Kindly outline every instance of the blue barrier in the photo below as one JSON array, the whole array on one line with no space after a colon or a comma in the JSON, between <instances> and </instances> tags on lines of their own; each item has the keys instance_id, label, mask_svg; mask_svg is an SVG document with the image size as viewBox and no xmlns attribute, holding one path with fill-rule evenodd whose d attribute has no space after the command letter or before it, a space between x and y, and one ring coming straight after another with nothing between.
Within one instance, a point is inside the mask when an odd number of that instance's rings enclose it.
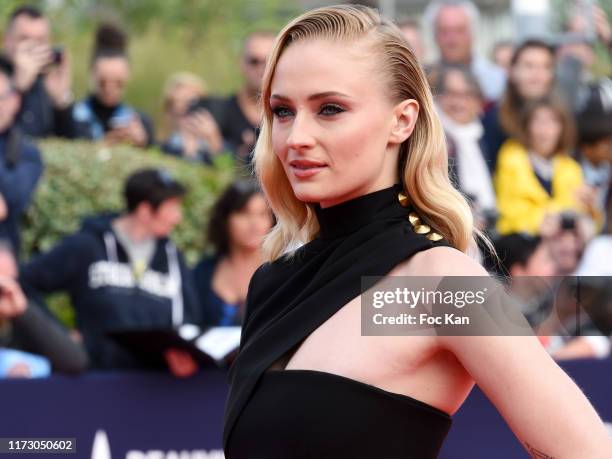
<instances>
[{"instance_id":1,"label":"blue barrier","mask_svg":"<svg viewBox=\"0 0 612 459\"><path fill-rule=\"evenodd\" d=\"M71 458L114 459L222 459L221 447L222 419L227 387L226 373L218 370L206 370L186 380L179 380L169 375L155 372L93 373L75 378L57 375L45 380L0 380L0 437L76 438L76 452ZM478 388L475 388L459 411L455 414L452 428L439 459L476 459L485 458L508 459L527 458L526 454L499 414ZM605 421L612 422L612 359L600 361L589 360L565 362L562 366L584 391ZM19 459L41 456L20 454Z\"/></svg>"}]
</instances>

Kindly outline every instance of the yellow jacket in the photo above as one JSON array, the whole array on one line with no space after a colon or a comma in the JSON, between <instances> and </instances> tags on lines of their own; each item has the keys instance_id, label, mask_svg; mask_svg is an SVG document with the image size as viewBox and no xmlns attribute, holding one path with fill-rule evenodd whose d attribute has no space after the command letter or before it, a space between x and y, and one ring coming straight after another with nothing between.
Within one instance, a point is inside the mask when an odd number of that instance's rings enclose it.
<instances>
[{"instance_id":1,"label":"yellow jacket","mask_svg":"<svg viewBox=\"0 0 612 459\"><path fill-rule=\"evenodd\" d=\"M575 194L576 190L583 184L583 175L580 165L573 159L566 155L559 154L553 160L552 197L544 189L537 178L530 162L527 150L518 142L512 139L505 142L500 149L494 180L498 209L500 216L498 221L497 228L500 234L505 234L517 232L538 233L545 214L569 210L584 211Z\"/></svg>"}]
</instances>

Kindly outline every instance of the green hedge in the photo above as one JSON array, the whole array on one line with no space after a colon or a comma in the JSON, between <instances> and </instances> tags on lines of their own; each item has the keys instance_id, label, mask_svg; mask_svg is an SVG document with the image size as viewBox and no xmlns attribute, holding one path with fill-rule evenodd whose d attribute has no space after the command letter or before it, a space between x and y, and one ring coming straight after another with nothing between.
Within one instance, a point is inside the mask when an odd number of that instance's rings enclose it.
<instances>
[{"instance_id":1,"label":"green hedge","mask_svg":"<svg viewBox=\"0 0 612 459\"><path fill-rule=\"evenodd\" d=\"M47 140L39 145L45 165L45 170L23 224L22 239L23 259L27 260L34 253L47 251L63 237L77 230L83 217L106 211L121 211L124 207L122 193L124 180L135 170L145 167L163 167L188 188L183 208L184 218L171 237L183 251L189 263L195 263L206 249L204 235L209 210L218 195L234 179L234 166L232 158L228 155L218 156L213 168L191 163L165 155L155 149L145 151L129 147L115 147L111 148L85 142L69 142L57 140ZM67 325L74 325L74 314L66 295L54 295L48 298L51 310Z\"/></svg>"}]
</instances>

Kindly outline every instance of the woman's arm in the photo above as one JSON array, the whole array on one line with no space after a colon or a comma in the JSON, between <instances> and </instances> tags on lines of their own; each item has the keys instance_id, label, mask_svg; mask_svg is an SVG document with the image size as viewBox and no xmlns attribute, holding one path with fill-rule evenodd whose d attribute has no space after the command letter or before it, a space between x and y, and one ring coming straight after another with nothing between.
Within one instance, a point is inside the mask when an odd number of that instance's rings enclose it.
<instances>
[{"instance_id":1,"label":"woman's arm","mask_svg":"<svg viewBox=\"0 0 612 459\"><path fill-rule=\"evenodd\" d=\"M603 459L612 455L612 440L609 436L602 421L590 403L573 381L550 357L535 336L439 336L440 344L454 354L498 410L524 447L534 458L565 459ZM422 275L443 276L487 276L485 270L470 258L454 249L439 247L422 253L415 262L423 266L411 266L411 269L422 269Z\"/></svg>"},{"instance_id":2,"label":"woman's arm","mask_svg":"<svg viewBox=\"0 0 612 459\"><path fill-rule=\"evenodd\" d=\"M476 337L443 337L444 345L455 355L498 410L517 437L534 458L598 459L608 457L612 451L612 442L600 418L584 395L571 379L549 356L535 337L480 336Z\"/></svg>"}]
</instances>

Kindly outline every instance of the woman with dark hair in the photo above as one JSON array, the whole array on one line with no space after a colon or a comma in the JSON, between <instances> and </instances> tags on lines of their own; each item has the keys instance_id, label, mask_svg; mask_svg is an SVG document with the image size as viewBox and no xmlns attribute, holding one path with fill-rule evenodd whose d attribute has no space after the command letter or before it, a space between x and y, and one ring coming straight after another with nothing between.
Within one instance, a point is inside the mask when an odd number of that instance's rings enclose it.
<instances>
[{"instance_id":1,"label":"woman with dark hair","mask_svg":"<svg viewBox=\"0 0 612 459\"><path fill-rule=\"evenodd\" d=\"M564 103L555 98L545 98L530 104L521 112L519 126L520 133L505 142L500 150L495 179L498 209L500 214L497 229L502 234L521 232L538 234L547 214L555 215L568 211L589 213L592 204L588 187L583 185L583 176L580 166L570 155L573 150L575 138L575 127L573 119Z\"/></svg>"},{"instance_id":2,"label":"woman with dark hair","mask_svg":"<svg viewBox=\"0 0 612 459\"><path fill-rule=\"evenodd\" d=\"M270 229L273 223L273 218L263 194L254 180L245 179L234 182L220 197L213 207L208 227L207 239L214 250L213 256L204 257L193 270L193 277L199 295L204 325L216 326L239 325L243 319L246 294L250 279L254 271L262 262L261 244L265 235Z\"/></svg>"},{"instance_id":3,"label":"woman with dark hair","mask_svg":"<svg viewBox=\"0 0 612 459\"><path fill-rule=\"evenodd\" d=\"M125 90L130 78L130 64L126 53L127 41L123 31L112 25L101 25L96 32L96 39L90 67L92 88L90 95L75 104L72 109L72 137L89 139L94 141L103 140L111 144L118 143L126 143L140 147L150 147L154 142L153 125L149 117L124 102Z\"/></svg>"},{"instance_id":4,"label":"woman with dark hair","mask_svg":"<svg viewBox=\"0 0 612 459\"><path fill-rule=\"evenodd\" d=\"M499 151L506 138L519 135L519 114L526 103L533 101L548 95L553 91L555 80L555 51L552 46L542 40L527 40L516 48L511 59L506 89L500 101L485 112L482 121L485 132L483 138L489 158L488 162L492 173L495 169Z\"/></svg>"}]
</instances>

